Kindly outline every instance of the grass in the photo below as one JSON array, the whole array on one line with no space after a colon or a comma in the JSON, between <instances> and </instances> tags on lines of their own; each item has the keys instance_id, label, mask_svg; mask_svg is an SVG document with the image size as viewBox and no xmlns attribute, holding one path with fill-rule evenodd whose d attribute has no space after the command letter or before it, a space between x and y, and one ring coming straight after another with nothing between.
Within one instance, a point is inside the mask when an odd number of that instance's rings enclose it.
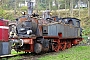
<instances>
[{"instance_id":1,"label":"grass","mask_svg":"<svg viewBox=\"0 0 90 60\"><path fill-rule=\"evenodd\" d=\"M11 54L15 55L18 54L23 54L25 52L19 52L17 53L14 49L13 51L12 49ZM8 60L17 60L23 57L21 56L15 56L17 57L13 57Z\"/></svg>"},{"instance_id":2,"label":"grass","mask_svg":"<svg viewBox=\"0 0 90 60\"><path fill-rule=\"evenodd\" d=\"M89 57L90 59L90 46L76 46L78 47L74 47L70 49L63 51L58 52L60 53L49 55L43 56L40 58L37 59L40 60L90 60Z\"/></svg>"},{"instance_id":3,"label":"grass","mask_svg":"<svg viewBox=\"0 0 90 60\"><path fill-rule=\"evenodd\" d=\"M7 60L18 60L23 57L19 56L16 56L18 57L14 57Z\"/></svg>"},{"instance_id":4,"label":"grass","mask_svg":"<svg viewBox=\"0 0 90 60\"><path fill-rule=\"evenodd\" d=\"M54 52L43 54L39 57L38 58L37 60L90 60L89 57L90 59L90 46L75 46L69 49L67 49L63 51L56 52L52 53ZM14 57L9 59L10 60L19 60L23 58L23 56L18 56ZM11 52L14 54L16 54L16 52L14 51ZM18 54L20 54L19 52ZM31 55L30 54L30 56L31 56ZM29 56L28 55L28 57L29 57ZM35 57L36 57L36 56L35 55ZM26 58L26 60L27 60L27 59ZM29 59L28 58L28 60L29 60Z\"/></svg>"},{"instance_id":5,"label":"grass","mask_svg":"<svg viewBox=\"0 0 90 60\"><path fill-rule=\"evenodd\" d=\"M17 60L23 57L19 56L16 56L16 57L9 58L8 60ZM12 49L11 54L15 55L19 54L23 54L23 52L19 52L17 53L14 49L13 51ZM7 60L7 58L3 58L0 60Z\"/></svg>"},{"instance_id":6,"label":"grass","mask_svg":"<svg viewBox=\"0 0 90 60\"><path fill-rule=\"evenodd\" d=\"M15 55L16 54L23 54L25 52L19 52L17 53L14 49L13 51L12 49L11 54Z\"/></svg>"}]
</instances>

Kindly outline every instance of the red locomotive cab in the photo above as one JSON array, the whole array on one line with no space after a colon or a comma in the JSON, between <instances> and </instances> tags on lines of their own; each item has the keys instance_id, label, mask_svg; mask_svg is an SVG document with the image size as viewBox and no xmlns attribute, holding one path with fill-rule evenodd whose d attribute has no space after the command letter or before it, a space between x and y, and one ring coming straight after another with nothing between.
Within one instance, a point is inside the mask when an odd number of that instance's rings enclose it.
<instances>
[{"instance_id":1,"label":"red locomotive cab","mask_svg":"<svg viewBox=\"0 0 90 60\"><path fill-rule=\"evenodd\" d=\"M8 36L9 38L8 31L9 30L8 23L9 21L8 20L0 19L0 41L2 41L6 42L9 40Z\"/></svg>"}]
</instances>

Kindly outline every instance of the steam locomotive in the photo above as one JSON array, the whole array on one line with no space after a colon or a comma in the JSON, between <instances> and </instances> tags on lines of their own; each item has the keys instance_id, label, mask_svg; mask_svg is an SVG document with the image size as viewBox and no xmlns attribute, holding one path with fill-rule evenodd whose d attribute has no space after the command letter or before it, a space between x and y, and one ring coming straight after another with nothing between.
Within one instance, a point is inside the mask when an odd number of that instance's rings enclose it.
<instances>
[{"instance_id":1,"label":"steam locomotive","mask_svg":"<svg viewBox=\"0 0 90 60\"><path fill-rule=\"evenodd\" d=\"M16 24L12 24L11 27L12 27L11 32L12 32L10 36L10 40L12 40L14 44L13 47L17 52L21 51L30 52L34 52L38 54L38 53L52 51L56 51L56 52L60 50L64 50L70 48L74 45L80 44L79 43L81 40L82 42L82 28L80 26L80 20L76 18L58 18L57 16L51 17L50 18L49 12L50 11L46 12L45 11L44 18L39 17L37 14L25 15L20 17L16 19Z\"/></svg>"}]
</instances>

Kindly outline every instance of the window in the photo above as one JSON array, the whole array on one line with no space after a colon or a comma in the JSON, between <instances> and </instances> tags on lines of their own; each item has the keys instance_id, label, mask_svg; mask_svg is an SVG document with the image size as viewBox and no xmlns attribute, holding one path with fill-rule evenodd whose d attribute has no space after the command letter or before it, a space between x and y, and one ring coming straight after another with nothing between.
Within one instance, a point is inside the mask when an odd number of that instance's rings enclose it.
<instances>
[{"instance_id":1,"label":"window","mask_svg":"<svg viewBox=\"0 0 90 60\"><path fill-rule=\"evenodd\" d=\"M80 27L80 22L78 21L76 21L76 27Z\"/></svg>"}]
</instances>

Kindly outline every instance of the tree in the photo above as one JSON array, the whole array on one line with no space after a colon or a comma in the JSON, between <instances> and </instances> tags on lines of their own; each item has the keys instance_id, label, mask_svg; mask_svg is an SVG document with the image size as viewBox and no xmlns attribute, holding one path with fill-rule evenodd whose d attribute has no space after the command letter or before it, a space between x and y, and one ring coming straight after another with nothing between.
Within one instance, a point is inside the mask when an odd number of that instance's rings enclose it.
<instances>
[{"instance_id":1,"label":"tree","mask_svg":"<svg viewBox=\"0 0 90 60\"><path fill-rule=\"evenodd\" d=\"M70 16L73 17L73 0L70 0Z\"/></svg>"},{"instance_id":2,"label":"tree","mask_svg":"<svg viewBox=\"0 0 90 60\"><path fill-rule=\"evenodd\" d=\"M80 4L81 0L79 0L78 4L79 2L79 19L80 17Z\"/></svg>"},{"instance_id":3,"label":"tree","mask_svg":"<svg viewBox=\"0 0 90 60\"><path fill-rule=\"evenodd\" d=\"M88 1L88 16L90 19L90 0L86 0Z\"/></svg>"}]
</instances>

